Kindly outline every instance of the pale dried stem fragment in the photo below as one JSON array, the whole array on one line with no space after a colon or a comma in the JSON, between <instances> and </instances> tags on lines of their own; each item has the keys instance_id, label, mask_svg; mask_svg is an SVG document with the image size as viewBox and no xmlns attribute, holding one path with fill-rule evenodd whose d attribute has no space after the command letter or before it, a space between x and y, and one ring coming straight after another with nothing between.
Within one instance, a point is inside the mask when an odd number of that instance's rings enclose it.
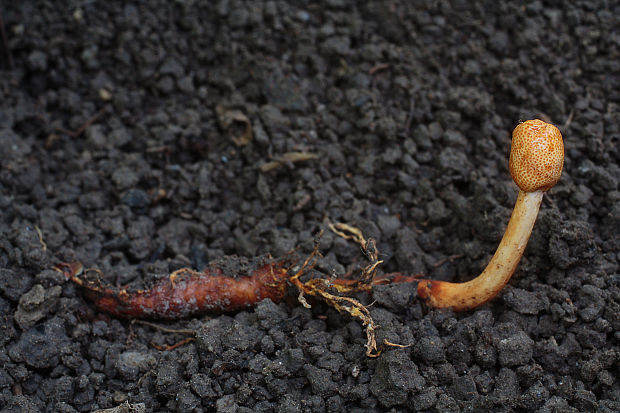
<instances>
[{"instance_id":1,"label":"pale dried stem fragment","mask_svg":"<svg viewBox=\"0 0 620 413\"><path fill-rule=\"evenodd\" d=\"M337 280L325 278L313 278L304 282L300 280L301 276L306 274L313 269L320 254L318 250L319 245L317 241L313 250L295 274L290 277L290 281L299 291L298 300L305 308L311 308L305 297L306 295L320 298L338 311L346 313L361 321L366 330L367 341L366 346L366 356L375 357L380 354L376 341L376 332L377 326L371 316L369 309L358 300L347 295L356 292L365 291L372 286L362 281L351 283L341 283ZM377 263L372 263L364 269L363 273L371 268L372 275L364 274L365 278L371 282L376 272Z\"/></svg>"},{"instance_id":2,"label":"pale dried stem fragment","mask_svg":"<svg viewBox=\"0 0 620 413\"><path fill-rule=\"evenodd\" d=\"M260 171L265 173L284 165L289 165L298 162L317 159L318 155L313 153L305 152L287 152L283 154L278 156L274 156L273 160L265 163L260 166Z\"/></svg>"}]
</instances>

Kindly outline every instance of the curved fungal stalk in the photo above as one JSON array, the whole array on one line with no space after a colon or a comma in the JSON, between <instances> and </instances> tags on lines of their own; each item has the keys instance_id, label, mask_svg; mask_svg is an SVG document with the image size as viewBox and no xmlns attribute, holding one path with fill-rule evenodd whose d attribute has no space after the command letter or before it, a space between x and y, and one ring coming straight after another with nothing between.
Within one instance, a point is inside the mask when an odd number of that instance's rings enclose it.
<instances>
[{"instance_id":1,"label":"curved fungal stalk","mask_svg":"<svg viewBox=\"0 0 620 413\"><path fill-rule=\"evenodd\" d=\"M418 285L418 295L430 306L440 308L451 308L457 311L467 310L480 306L495 297L508 281L514 272L525 249L537 216L544 192L548 190L558 182L562 171L564 155L562 135L556 127L538 119L522 122L513 131L509 164L512 177L520 189L514 209L504 235L494 255L486 268L479 276L468 282L462 283L422 280Z\"/></svg>"}]
</instances>

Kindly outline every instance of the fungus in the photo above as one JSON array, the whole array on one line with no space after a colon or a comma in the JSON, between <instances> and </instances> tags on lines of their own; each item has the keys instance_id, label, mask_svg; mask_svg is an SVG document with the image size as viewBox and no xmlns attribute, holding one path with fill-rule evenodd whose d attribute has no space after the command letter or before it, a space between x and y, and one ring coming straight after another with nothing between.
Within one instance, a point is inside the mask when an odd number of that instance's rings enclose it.
<instances>
[{"instance_id":1,"label":"fungus","mask_svg":"<svg viewBox=\"0 0 620 413\"><path fill-rule=\"evenodd\" d=\"M495 297L508 281L514 272L525 249L537 216L544 193L558 182L563 167L564 151L562 136L559 130L551 124L536 119L526 121L518 125L513 131L509 164L511 176L520 189L513 212L503 237L493 257L483 272L473 280L463 283L423 280L418 285L418 296L430 306L438 308L450 308L456 311L464 311L480 306Z\"/></svg>"}]
</instances>

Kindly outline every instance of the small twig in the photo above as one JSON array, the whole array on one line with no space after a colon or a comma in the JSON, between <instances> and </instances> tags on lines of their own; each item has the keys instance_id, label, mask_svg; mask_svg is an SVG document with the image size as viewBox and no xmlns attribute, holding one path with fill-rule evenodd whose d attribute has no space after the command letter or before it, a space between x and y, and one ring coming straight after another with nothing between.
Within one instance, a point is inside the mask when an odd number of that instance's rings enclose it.
<instances>
[{"instance_id":1,"label":"small twig","mask_svg":"<svg viewBox=\"0 0 620 413\"><path fill-rule=\"evenodd\" d=\"M159 145L161 146L157 146L146 148L146 153L151 153L166 152L170 151L170 147L166 145Z\"/></svg>"},{"instance_id":2,"label":"small twig","mask_svg":"<svg viewBox=\"0 0 620 413\"><path fill-rule=\"evenodd\" d=\"M77 129L72 131L64 128L57 128L56 130L60 132L75 138L79 136L105 113L106 107L100 109L97 113L90 118L81 126Z\"/></svg>"},{"instance_id":3,"label":"small twig","mask_svg":"<svg viewBox=\"0 0 620 413\"><path fill-rule=\"evenodd\" d=\"M264 164L260 166L260 172L267 172L283 165L290 164L296 162L317 159L318 155L313 153L305 152L287 152L280 156L276 157L271 161Z\"/></svg>"},{"instance_id":4,"label":"small twig","mask_svg":"<svg viewBox=\"0 0 620 413\"><path fill-rule=\"evenodd\" d=\"M310 194L305 194L295 205L292 210L295 212L301 211L312 199L312 198Z\"/></svg>"},{"instance_id":5,"label":"small twig","mask_svg":"<svg viewBox=\"0 0 620 413\"><path fill-rule=\"evenodd\" d=\"M34 227L38 235L39 241L42 246L42 250L45 251L47 250L47 246L43 238L43 235L41 230L36 224Z\"/></svg>"},{"instance_id":6,"label":"small twig","mask_svg":"<svg viewBox=\"0 0 620 413\"><path fill-rule=\"evenodd\" d=\"M183 334L191 335L195 335L197 331L190 329L172 329L165 327L143 320L134 319L131 323L135 323L145 325L159 330L166 333Z\"/></svg>"},{"instance_id":7,"label":"small twig","mask_svg":"<svg viewBox=\"0 0 620 413\"><path fill-rule=\"evenodd\" d=\"M384 339L384 344L391 347L403 348L407 348L412 346L412 344L405 345L393 343L389 341L386 339Z\"/></svg>"},{"instance_id":8,"label":"small twig","mask_svg":"<svg viewBox=\"0 0 620 413\"><path fill-rule=\"evenodd\" d=\"M189 329L173 329L165 327L147 321L136 319L132 320L132 324L140 324L157 329L165 333L180 334L185 334L190 335L193 337L188 337L174 344L170 345L166 344L162 345L152 342L151 341L151 345L156 349L160 351L170 351L180 347L186 344L195 340L196 331Z\"/></svg>"},{"instance_id":9,"label":"small twig","mask_svg":"<svg viewBox=\"0 0 620 413\"><path fill-rule=\"evenodd\" d=\"M195 338L193 337L188 337L172 345L159 345L151 341L151 345L156 349L160 351L171 351L184 345L195 340Z\"/></svg>"},{"instance_id":10,"label":"small twig","mask_svg":"<svg viewBox=\"0 0 620 413\"><path fill-rule=\"evenodd\" d=\"M336 223L328 222L328 226L330 230L339 236L344 239L351 240L358 243L363 249L367 243L366 239L365 239L361 230L348 224L337 222Z\"/></svg>"},{"instance_id":11,"label":"small twig","mask_svg":"<svg viewBox=\"0 0 620 413\"><path fill-rule=\"evenodd\" d=\"M572 108L565 122L562 127L562 128L566 133L566 130L570 125L572 122L574 116L575 110L576 109Z\"/></svg>"},{"instance_id":12,"label":"small twig","mask_svg":"<svg viewBox=\"0 0 620 413\"><path fill-rule=\"evenodd\" d=\"M387 63L384 63L376 65L369 70L369 75L373 75L378 72L384 70L388 69L391 66Z\"/></svg>"}]
</instances>

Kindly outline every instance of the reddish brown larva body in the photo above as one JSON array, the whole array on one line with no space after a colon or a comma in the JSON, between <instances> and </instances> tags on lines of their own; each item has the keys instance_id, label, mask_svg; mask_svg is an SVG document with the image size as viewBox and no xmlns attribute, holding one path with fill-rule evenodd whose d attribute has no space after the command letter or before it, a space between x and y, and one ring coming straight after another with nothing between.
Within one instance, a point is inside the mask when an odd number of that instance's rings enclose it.
<instances>
[{"instance_id":1,"label":"reddish brown larva body","mask_svg":"<svg viewBox=\"0 0 620 413\"><path fill-rule=\"evenodd\" d=\"M204 313L218 313L231 312L253 307L264 299L270 299L274 302L279 302L284 298L291 275L283 260L264 263L248 271L248 275L236 277L225 275L221 268L213 267L200 272L185 268L176 271L147 290L128 291L103 285L98 270L94 278L83 275L83 265L78 262L58 264L55 268L69 279L83 288L85 296L100 310L118 318L145 319L143 318L176 320ZM351 291L371 291L374 285L416 282L420 276L405 276L399 273L379 275L369 283L361 283L357 280L349 279L331 279L328 284L336 287L341 286Z\"/></svg>"},{"instance_id":2,"label":"reddish brown larva body","mask_svg":"<svg viewBox=\"0 0 620 413\"><path fill-rule=\"evenodd\" d=\"M280 262L263 264L252 271L249 275L238 277L224 276L221 270L214 268L200 272L184 269L174 272L169 279L162 280L150 289L133 291L121 290L100 286L99 282L89 282L77 276L83 271L80 263L60 263L57 267L68 278L85 288L85 295L99 309L117 317L128 318L179 319L202 313L212 312L216 313L236 311L253 306L262 300L268 298L275 302L280 301L286 293L288 273Z\"/></svg>"}]
</instances>

